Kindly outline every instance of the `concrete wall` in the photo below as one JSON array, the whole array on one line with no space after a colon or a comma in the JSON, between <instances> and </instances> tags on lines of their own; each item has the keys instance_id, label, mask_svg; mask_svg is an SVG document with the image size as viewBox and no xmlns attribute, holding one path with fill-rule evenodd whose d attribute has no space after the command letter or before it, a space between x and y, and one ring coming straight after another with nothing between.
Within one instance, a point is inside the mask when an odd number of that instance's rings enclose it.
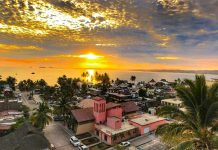
<instances>
[{"instance_id":1,"label":"concrete wall","mask_svg":"<svg viewBox=\"0 0 218 150\"><path fill-rule=\"evenodd\" d=\"M89 123L79 124L75 127L75 133L76 135L81 134L86 132L90 132L94 130L94 122L87 122Z\"/></svg>"},{"instance_id":2,"label":"concrete wall","mask_svg":"<svg viewBox=\"0 0 218 150\"><path fill-rule=\"evenodd\" d=\"M18 110L21 106L22 103L19 103L15 101L13 102L8 102L4 101L6 102L1 101L0 104L0 111L9 110Z\"/></svg>"},{"instance_id":3,"label":"concrete wall","mask_svg":"<svg viewBox=\"0 0 218 150\"><path fill-rule=\"evenodd\" d=\"M109 128L117 129L121 128L122 123L121 120L122 119L118 120L116 118L116 120L113 118L108 117L107 120L107 126L111 127Z\"/></svg>"},{"instance_id":4,"label":"concrete wall","mask_svg":"<svg viewBox=\"0 0 218 150\"><path fill-rule=\"evenodd\" d=\"M107 110L107 117L113 117L122 118L122 108L121 107L118 107L114 108Z\"/></svg>"},{"instance_id":5,"label":"concrete wall","mask_svg":"<svg viewBox=\"0 0 218 150\"><path fill-rule=\"evenodd\" d=\"M162 121L159 121L149 124L143 126L138 124L131 121L129 121L130 123L131 124L139 128L139 131L141 135L146 134L144 132L145 130L149 130L149 132L152 131L156 130L159 125L165 124L168 123L164 120L160 120Z\"/></svg>"}]
</instances>

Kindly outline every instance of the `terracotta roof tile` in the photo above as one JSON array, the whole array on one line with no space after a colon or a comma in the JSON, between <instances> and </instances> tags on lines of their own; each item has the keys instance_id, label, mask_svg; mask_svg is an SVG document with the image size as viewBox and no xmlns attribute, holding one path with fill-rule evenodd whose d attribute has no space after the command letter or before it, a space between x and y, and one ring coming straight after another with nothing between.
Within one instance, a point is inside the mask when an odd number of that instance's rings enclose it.
<instances>
[{"instance_id":1,"label":"terracotta roof tile","mask_svg":"<svg viewBox=\"0 0 218 150\"><path fill-rule=\"evenodd\" d=\"M95 120L93 113L93 108L85 108L83 109L76 109L71 111L72 114L77 121L78 122L83 122L88 121Z\"/></svg>"},{"instance_id":2,"label":"terracotta roof tile","mask_svg":"<svg viewBox=\"0 0 218 150\"><path fill-rule=\"evenodd\" d=\"M138 111L139 109L139 107L132 101L128 101L130 102L125 102L121 103L121 107L122 107L124 113L128 113Z\"/></svg>"}]
</instances>

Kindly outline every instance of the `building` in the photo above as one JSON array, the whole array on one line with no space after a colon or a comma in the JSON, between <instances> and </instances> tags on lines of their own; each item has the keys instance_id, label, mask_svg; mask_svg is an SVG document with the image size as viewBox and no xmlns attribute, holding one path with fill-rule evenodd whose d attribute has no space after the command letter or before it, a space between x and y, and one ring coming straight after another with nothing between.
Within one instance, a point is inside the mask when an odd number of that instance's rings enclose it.
<instances>
[{"instance_id":1,"label":"building","mask_svg":"<svg viewBox=\"0 0 218 150\"><path fill-rule=\"evenodd\" d=\"M141 135L151 132L155 131L159 125L165 124L168 122L165 119L165 118L154 116L147 114L143 114L141 115L135 116L135 117L129 120L129 123L134 126L138 128Z\"/></svg>"},{"instance_id":2,"label":"building","mask_svg":"<svg viewBox=\"0 0 218 150\"><path fill-rule=\"evenodd\" d=\"M99 89L93 88L89 88L89 89L88 93L91 95L96 96L102 95L101 94L102 91Z\"/></svg>"},{"instance_id":3,"label":"building","mask_svg":"<svg viewBox=\"0 0 218 150\"><path fill-rule=\"evenodd\" d=\"M0 99L0 113L1 111L10 110L17 110L21 107L22 103L22 100L18 99Z\"/></svg>"},{"instance_id":4,"label":"building","mask_svg":"<svg viewBox=\"0 0 218 150\"><path fill-rule=\"evenodd\" d=\"M139 133L137 127L134 126L129 124L128 122L122 122L122 113L123 109L122 109L120 104L110 103L106 104L106 101L103 99L99 98L95 98L94 101L94 108L93 110L95 118L95 123L96 121L95 128L95 134L99 137L101 141L104 141L109 144L112 145L128 139L131 138L138 136Z\"/></svg>"},{"instance_id":5,"label":"building","mask_svg":"<svg viewBox=\"0 0 218 150\"><path fill-rule=\"evenodd\" d=\"M92 99L84 99L80 101L77 106L81 108L93 108L94 102Z\"/></svg>"},{"instance_id":6,"label":"building","mask_svg":"<svg viewBox=\"0 0 218 150\"><path fill-rule=\"evenodd\" d=\"M135 103L134 101L131 101L127 102L123 102L122 101L121 106L123 110L123 115L127 117L130 117L138 114L139 108Z\"/></svg>"},{"instance_id":7,"label":"building","mask_svg":"<svg viewBox=\"0 0 218 150\"><path fill-rule=\"evenodd\" d=\"M183 106L182 101L177 98L173 98L171 99L165 99L161 100L161 104L164 106L174 106L178 108L181 108Z\"/></svg>"},{"instance_id":8,"label":"building","mask_svg":"<svg viewBox=\"0 0 218 150\"><path fill-rule=\"evenodd\" d=\"M71 111L72 127L73 131L77 134L81 134L87 132L94 132L95 135L99 137L100 140L105 142L108 144L113 145L121 142L148 132L156 129L158 125L165 123L164 118L154 118L146 116L146 118L142 115L138 115L137 110L138 112L138 106L133 102L124 102L120 104L111 102L107 103L105 99L99 97L95 97L92 101L93 101L93 107L91 108L76 109ZM129 117L126 118L131 118L130 120L124 119L124 115ZM145 122L146 119L146 124Z\"/></svg>"},{"instance_id":9,"label":"building","mask_svg":"<svg viewBox=\"0 0 218 150\"><path fill-rule=\"evenodd\" d=\"M112 100L121 102L124 101L131 99L133 97L131 95L127 95L119 93L109 93L109 98Z\"/></svg>"},{"instance_id":10,"label":"building","mask_svg":"<svg viewBox=\"0 0 218 150\"><path fill-rule=\"evenodd\" d=\"M82 109L76 109L71 111L71 115L72 125L70 126L76 135L81 134L87 132L92 132L94 128L95 119L93 113L93 108L86 108Z\"/></svg>"}]
</instances>

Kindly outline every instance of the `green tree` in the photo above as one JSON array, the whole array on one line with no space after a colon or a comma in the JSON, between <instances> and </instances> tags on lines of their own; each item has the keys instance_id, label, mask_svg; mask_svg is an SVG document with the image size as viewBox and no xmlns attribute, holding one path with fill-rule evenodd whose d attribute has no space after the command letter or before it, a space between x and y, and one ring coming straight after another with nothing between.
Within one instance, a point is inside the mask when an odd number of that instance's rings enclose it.
<instances>
[{"instance_id":1,"label":"green tree","mask_svg":"<svg viewBox=\"0 0 218 150\"><path fill-rule=\"evenodd\" d=\"M52 119L50 115L52 111L51 110L47 104L48 103L42 102L44 103L40 103L38 108L33 110L35 110L35 112L33 114L30 119L32 124L32 125L41 130L43 130L45 126L49 124L50 121L51 123Z\"/></svg>"},{"instance_id":2,"label":"green tree","mask_svg":"<svg viewBox=\"0 0 218 150\"><path fill-rule=\"evenodd\" d=\"M15 90L15 85L17 80L16 79L16 78L9 76L9 78L8 76L6 80L7 84L9 84L10 87L14 90Z\"/></svg>"},{"instance_id":3,"label":"green tree","mask_svg":"<svg viewBox=\"0 0 218 150\"><path fill-rule=\"evenodd\" d=\"M83 83L81 87L81 94L83 95L87 94L88 88L87 84L85 83Z\"/></svg>"},{"instance_id":4,"label":"green tree","mask_svg":"<svg viewBox=\"0 0 218 150\"><path fill-rule=\"evenodd\" d=\"M142 89L139 89L138 93L140 97L146 97L147 95L147 90L140 88Z\"/></svg>"},{"instance_id":5,"label":"green tree","mask_svg":"<svg viewBox=\"0 0 218 150\"><path fill-rule=\"evenodd\" d=\"M34 82L30 79L26 80L23 80L18 83L18 87L20 91L30 91L34 89L35 87L35 86Z\"/></svg>"},{"instance_id":6,"label":"green tree","mask_svg":"<svg viewBox=\"0 0 218 150\"><path fill-rule=\"evenodd\" d=\"M136 78L136 76L132 75L130 78L131 81L134 82L135 82Z\"/></svg>"},{"instance_id":7,"label":"green tree","mask_svg":"<svg viewBox=\"0 0 218 150\"><path fill-rule=\"evenodd\" d=\"M110 78L108 74L107 73L99 74L97 71L95 74L95 79L98 83L98 85L100 88L102 92L101 94L106 94L108 87L110 87Z\"/></svg>"},{"instance_id":8,"label":"green tree","mask_svg":"<svg viewBox=\"0 0 218 150\"><path fill-rule=\"evenodd\" d=\"M66 123L68 116L69 111L70 113L71 108L70 103L67 99L63 98L61 98L61 99L54 108L54 114L61 115L64 117L64 123Z\"/></svg>"},{"instance_id":9,"label":"green tree","mask_svg":"<svg viewBox=\"0 0 218 150\"><path fill-rule=\"evenodd\" d=\"M46 87L48 85L46 81L43 79L39 79L41 80L37 80L35 83L36 88L42 89Z\"/></svg>"},{"instance_id":10,"label":"green tree","mask_svg":"<svg viewBox=\"0 0 218 150\"><path fill-rule=\"evenodd\" d=\"M216 149L218 139L215 133L218 129L218 82L209 87L206 84L205 77L196 75L195 81L187 80L189 79L184 80L186 86L181 86L176 89L179 97L183 103L185 111L181 111L179 108L171 106L165 106L161 108L158 114L164 116L169 116L177 120L179 120L172 123L159 126L156 132L156 134L160 135L162 140L173 149L191 149L202 150L206 149L209 150Z\"/></svg>"}]
</instances>

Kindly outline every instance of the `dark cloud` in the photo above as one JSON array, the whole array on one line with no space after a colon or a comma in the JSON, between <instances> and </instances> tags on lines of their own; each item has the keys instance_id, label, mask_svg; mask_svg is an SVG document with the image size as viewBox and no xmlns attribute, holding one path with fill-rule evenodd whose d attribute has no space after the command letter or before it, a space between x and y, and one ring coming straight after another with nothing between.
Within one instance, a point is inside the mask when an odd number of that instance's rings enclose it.
<instances>
[{"instance_id":1,"label":"dark cloud","mask_svg":"<svg viewBox=\"0 0 218 150\"><path fill-rule=\"evenodd\" d=\"M198 52L198 55L204 57L212 57L212 55L217 54L218 9L217 8L218 4L217 0L160 0L80 0L74 1L68 0L33 0L29 1L19 0L2 0L0 3L0 43L7 44L31 45L43 48L42 52L34 51L30 53L18 53L15 57L48 56L62 54L72 53L81 49L90 48L96 48L109 53L117 54L130 59L137 57L142 61L146 61L145 58L151 61L155 61L148 57L159 55L179 55L186 56ZM1 54L8 57L12 54L11 53ZM104 45L101 47L95 46L97 44Z\"/></svg>"}]
</instances>

